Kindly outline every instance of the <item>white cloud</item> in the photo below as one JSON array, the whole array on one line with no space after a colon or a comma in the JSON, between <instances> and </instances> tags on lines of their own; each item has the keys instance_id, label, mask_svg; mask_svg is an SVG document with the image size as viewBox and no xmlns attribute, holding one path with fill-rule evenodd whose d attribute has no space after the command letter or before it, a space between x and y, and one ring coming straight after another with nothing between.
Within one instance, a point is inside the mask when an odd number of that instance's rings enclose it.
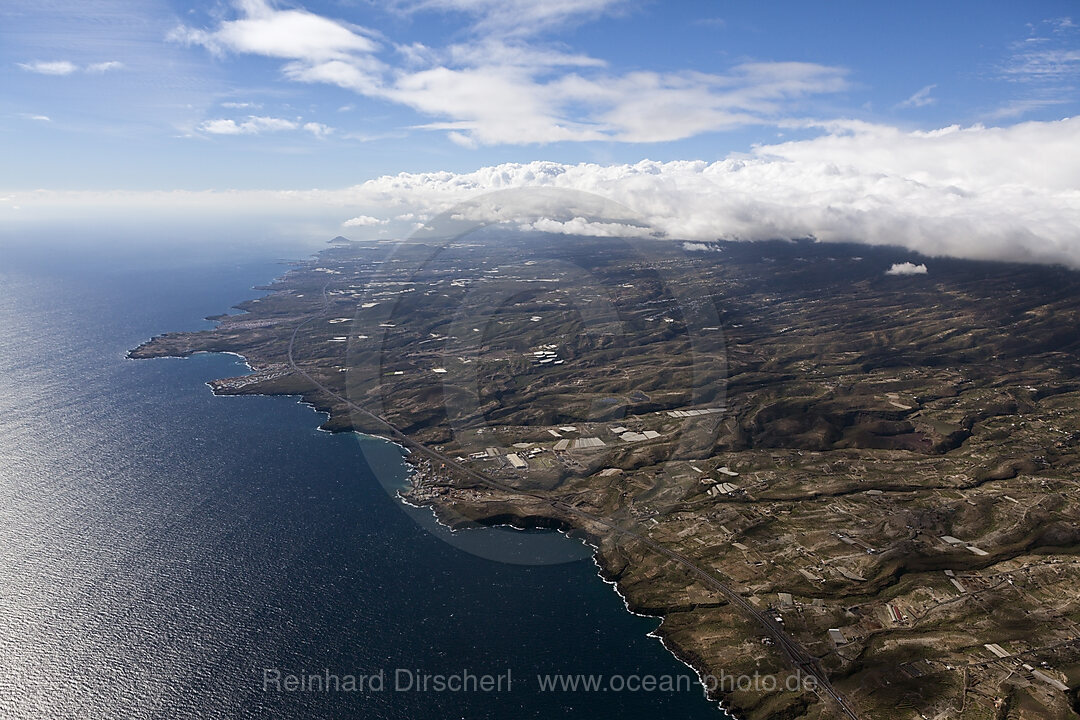
<instances>
[{"instance_id":1,"label":"white cloud","mask_svg":"<svg viewBox=\"0 0 1080 720\"><path fill-rule=\"evenodd\" d=\"M79 72L84 72L90 74L102 74L109 71L124 68L123 62L115 61L107 61L89 64L83 68L72 62L65 60L59 61L35 61L24 63L16 63L19 67L26 71L40 74L60 76L70 75Z\"/></svg>"},{"instance_id":2,"label":"white cloud","mask_svg":"<svg viewBox=\"0 0 1080 720\"><path fill-rule=\"evenodd\" d=\"M1055 32L1066 32L1078 27L1071 17L1060 17L1048 21L1053 27Z\"/></svg>"},{"instance_id":3,"label":"white cloud","mask_svg":"<svg viewBox=\"0 0 1080 720\"><path fill-rule=\"evenodd\" d=\"M783 62L743 63L724 73L710 74L690 71L617 73L609 71L601 60L524 40L514 27L535 28L610 11L621 3L610 0L558 0L543 3L521 0L431 0L398 4L414 12L422 10L460 11L475 16L474 38L438 50L418 44L394 46L396 66L375 56L381 47L370 39L375 33L302 10L276 10L263 0L243 0L237 3L241 16L209 30L178 27L169 36L172 40L206 47L214 53L245 53L283 59L282 74L291 81L334 85L368 97L406 106L431 120L416 127L445 132L448 138L461 146L592 141L663 142L749 124L778 122L808 97L841 91L848 87L845 69L809 63ZM495 25L507 32L484 35L483 28Z\"/></svg>"},{"instance_id":4,"label":"white cloud","mask_svg":"<svg viewBox=\"0 0 1080 720\"><path fill-rule=\"evenodd\" d=\"M649 227L616 222L600 222L587 219L583 217L574 217L564 221L543 217L534 221L518 226L522 230L529 230L557 234L598 237L650 237L655 235L656 231Z\"/></svg>"},{"instance_id":5,"label":"white cloud","mask_svg":"<svg viewBox=\"0 0 1080 720\"><path fill-rule=\"evenodd\" d=\"M1029 26L1032 35L1010 45L1010 54L997 68L997 79L1009 82L1019 95L1006 100L986 115L988 119L1016 118L1036 110L1074 102L1076 95L1076 84L1080 77L1080 50L1077 45L1077 27L1069 17L1048 20ZM1050 30L1049 33L1035 34L1040 30Z\"/></svg>"},{"instance_id":6,"label":"white cloud","mask_svg":"<svg viewBox=\"0 0 1080 720\"><path fill-rule=\"evenodd\" d=\"M992 120L1017 118L1033 111L1069 102L1066 98L1056 97L1036 97L1009 101L987 114L987 118Z\"/></svg>"},{"instance_id":7,"label":"white cloud","mask_svg":"<svg viewBox=\"0 0 1080 720\"><path fill-rule=\"evenodd\" d=\"M605 134L597 128L559 116L558 93L552 88L538 85L526 71L511 67L472 68L457 70L443 66L402 76L388 94L391 99L411 107L427 115L448 118L445 122L431 123L423 127L452 131L455 140L462 144L528 143L603 139Z\"/></svg>"},{"instance_id":8,"label":"white cloud","mask_svg":"<svg viewBox=\"0 0 1080 720\"><path fill-rule=\"evenodd\" d=\"M453 11L467 13L476 19L475 30L481 33L519 36L536 34L564 24L598 17L627 4L625 0L519 0L396 0L395 6L410 12L425 10Z\"/></svg>"},{"instance_id":9,"label":"white cloud","mask_svg":"<svg viewBox=\"0 0 1080 720\"><path fill-rule=\"evenodd\" d=\"M368 227L388 224L387 220L365 215L361 215L347 220L341 224L345 227Z\"/></svg>"},{"instance_id":10,"label":"white cloud","mask_svg":"<svg viewBox=\"0 0 1080 720\"><path fill-rule=\"evenodd\" d=\"M236 5L244 16L235 20L222 22L216 30L208 31L180 26L169 33L168 39L179 42L201 45L216 53L232 52L247 53L279 58L315 61L349 58L358 53L371 53L377 48L376 43L355 27L302 10L276 10L265 0L237 0Z\"/></svg>"},{"instance_id":11,"label":"white cloud","mask_svg":"<svg viewBox=\"0 0 1080 720\"><path fill-rule=\"evenodd\" d=\"M256 116L252 115L240 121L226 118L206 120L197 127L200 131L214 135L254 135L287 131L303 130L318 138L323 138L335 132L334 128L318 122L305 122L301 119L294 120L269 116Z\"/></svg>"},{"instance_id":12,"label":"white cloud","mask_svg":"<svg viewBox=\"0 0 1080 720\"><path fill-rule=\"evenodd\" d=\"M384 84L348 62L335 60L315 65L292 63L283 69L289 78L300 81L329 83L411 107L422 114L445 119L425 124L421 128L446 131L451 140L465 147L492 144L545 143L571 141L663 142L748 124L774 122L790 103L811 95L841 91L847 86L844 69L805 63L754 63L737 66L728 74L636 72L624 75L601 74L588 77L574 73L541 80L539 69L511 64L457 68L442 66L398 74L392 84Z\"/></svg>"},{"instance_id":13,"label":"white cloud","mask_svg":"<svg viewBox=\"0 0 1080 720\"><path fill-rule=\"evenodd\" d=\"M1080 75L1080 50L1077 46L1077 26L1068 16L1044 21L1032 27L1032 35L1011 45L1011 54L1000 68L1000 77L1015 82L1047 86L1056 85L1062 91L1069 92L1075 89L1066 85ZM1037 30L1050 29L1050 33L1035 34Z\"/></svg>"},{"instance_id":14,"label":"white cloud","mask_svg":"<svg viewBox=\"0 0 1080 720\"><path fill-rule=\"evenodd\" d=\"M252 135L267 132L275 132L298 129L299 123L287 119L264 116L250 116L245 120L240 122L230 119L218 119L205 121L198 127L203 131L211 134L222 135Z\"/></svg>"},{"instance_id":15,"label":"white cloud","mask_svg":"<svg viewBox=\"0 0 1080 720\"><path fill-rule=\"evenodd\" d=\"M1080 50L1064 48L1047 48L1038 47L1016 53L1003 71L1004 78L1019 82L1046 81L1059 81L1080 74Z\"/></svg>"},{"instance_id":16,"label":"white cloud","mask_svg":"<svg viewBox=\"0 0 1080 720\"><path fill-rule=\"evenodd\" d=\"M326 137L334 132L334 128L318 122L305 122L302 127L303 129L318 138L322 138Z\"/></svg>"},{"instance_id":17,"label":"white cloud","mask_svg":"<svg viewBox=\"0 0 1080 720\"><path fill-rule=\"evenodd\" d=\"M18 63L19 67L26 71L40 74L61 76L72 74L78 71L78 66L69 61L34 61L25 63Z\"/></svg>"},{"instance_id":18,"label":"white cloud","mask_svg":"<svg viewBox=\"0 0 1080 720\"><path fill-rule=\"evenodd\" d=\"M605 126L605 138L629 142L658 142L682 139L706 132L724 130L749 124L774 122L793 102L810 95L837 92L847 88L844 69L815 64L786 62L782 63L750 63L737 66L724 75L693 72L671 73L636 72L620 77L604 77L588 80L575 77L566 79L558 85L557 97L565 98L562 103L579 103L595 106L598 118Z\"/></svg>"},{"instance_id":19,"label":"white cloud","mask_svg":"<svg viewBox=\"0 0 1080 720\"><path fill-rule=\"evenodd\" d=\"M887 270L885 274L890 275L908 275L927 274L929 268L924 264L914 264L910 262L895 263Z\"/></svg>"},{"instance_id":20,"label":"white cloud","mask_svg":"<svg viewBox=\"0 0 1080 720\"><path fill-rule=\"evenodd\" d=\"M51 123L52 119L48 116L41 114L35 114L23 113L19 115L24 119L41 122Z\"/></svg>"},{"instance_id":21,"label":"white cloud","mask_svg":"<svg viewBox=\"0 0 1080 720\"><path fill-rule=\"evenodd\" d=\"M931 96L932 90L937 87L935 83L923 87L905 100L899 103L898 107L924 107L935 103L936 99Z\"/></svg>"},{"instance_id":22,"label":"white cloud","mask_svg":"<svg viewBox=\"0 0 1080 720\"><path fill-rule=\"evenodd\" d=\"M86 66L86 72L94 74L101 74L107 72L124 68L124 63L117 61L106 61L91 64Z\"/></svg>"},{"instance_id":23,"label":"white cloud","mask_svg":"<svg viewBox=\"0 0 1080 720\"><path fill-rule=\"evenodd\" d=\"M298 61L286 64L282 69L284 76L291 80L299 82L332 84L364 95L379 96L383 93L381 77L353 62L337 59L312 63Z\"/></svg>"},{"instance_id":24,"label":"white cloud","mask_svg":"<svg viewBox=\"0 0 1080 720\"><path fill-rule=\"evenodd\" d=\"M445 52L437 52L427 48L415 48L410 58L414 65L436 65L441 63L453 66L469 66L476 67L487 66L498 67L512 66L521 68L544 69L563 67L604 67L608 64L603 60L579 53L569 53L547 47L538 47L499 38L486 37L469 43L451 45Z\"/></svg>"}]
</instances>

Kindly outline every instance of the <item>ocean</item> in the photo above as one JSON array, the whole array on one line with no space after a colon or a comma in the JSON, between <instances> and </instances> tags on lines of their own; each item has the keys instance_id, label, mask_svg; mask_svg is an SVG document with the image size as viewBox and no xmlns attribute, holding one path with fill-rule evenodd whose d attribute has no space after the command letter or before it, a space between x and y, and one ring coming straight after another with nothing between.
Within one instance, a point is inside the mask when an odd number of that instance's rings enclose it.
<instances>
[{"instance_id":1,"label":"ocean","mask_svg":"<svg viewBox=\"0 0 1080 720\"><path fill-rule=\"evenodd\" d=\"M389 442L317 431L323 417L289 397L214 397L205 382L247 371L235 355L201 355L186 359L128 360L126 352L155 333L210 327L203 317L223 312L287 269L280 259L302 259L312 246L219 245L194 249L181 243L65 241L10 243L0 253L0 614L0 716L13 719L68 718L377 718L411 720L459 718L676 718L721 720L726 716L705 699L691 672L648 635L659 620L632 616L589 559L554 565L505 564L459 549L414 520L378 481L405 477L401 453ZM538 674L603 676L598 691L541 691ZM467 686L458 692L432 687L432 678L483 678L508 678L502 689ZM677 691L633 691L634 677L681 678ZM506 531L478 531L471 543L505 542ZM577 543L559 535L550 542Z\"/></svg>"}]
</instances>

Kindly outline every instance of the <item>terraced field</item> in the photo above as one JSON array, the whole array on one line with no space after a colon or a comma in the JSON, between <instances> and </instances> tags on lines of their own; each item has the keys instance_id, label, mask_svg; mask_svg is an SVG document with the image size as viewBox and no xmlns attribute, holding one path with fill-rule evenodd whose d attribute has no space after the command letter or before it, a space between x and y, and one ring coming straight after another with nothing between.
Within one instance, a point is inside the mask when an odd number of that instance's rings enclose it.
<instances>
[{"instance_id":1,"label":"terraced field","mask_svg":"<svg viewBox=\"0 0 1080 720\"><path fill-rule=\"evenodd\" d=\"M783 643L802 649L853 714L867 718L1076 718L1080 672L1080 274L1058 268L915 257L903 250L805 242L719 243L695 252L669 241L555 237L488 230L463 239L365 246L339 240L206 332L162 335L132 352L136 358L225 350L246 356L254 374L216 382L215 393L297 394L329 414L325 428L386 434L385 421L432 455L415 454L411 501L433 505L447 522L557 526L589 536L602 567L635 609L663 617L660 632L669 647L704 674L791 673L797 669ZM828 692L716 688L713 695L745 718L836 717L838 703ZM926 263L926 275L886 275L894 262Z\"/></svg>"}]
</instances>

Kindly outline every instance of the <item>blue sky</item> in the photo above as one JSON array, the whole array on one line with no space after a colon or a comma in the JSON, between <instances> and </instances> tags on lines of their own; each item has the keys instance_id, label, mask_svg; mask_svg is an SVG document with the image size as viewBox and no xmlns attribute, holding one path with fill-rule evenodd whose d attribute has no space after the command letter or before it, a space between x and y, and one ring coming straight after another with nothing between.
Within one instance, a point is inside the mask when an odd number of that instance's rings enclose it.
<instances>
[{"instance_id":1,"label":"blue sky","mask_svg":"<svg viewBox=\"0 0 1080 720\"><path fill-rule=\"evenodd\" d=\"M189 2L141 0L5 0L0 13L0 135L4 158L3 191L337 188L387 174L441 170L461 173L506 162L633 163L643 159L716 161L762 144L819 137L835 122L859 121L911 131L958 125L1003 126L1075 116L1080 98L1080 16L1072 2L841 3L627 2L608 0L386 0Z\"/></svg>"}]
</instances>

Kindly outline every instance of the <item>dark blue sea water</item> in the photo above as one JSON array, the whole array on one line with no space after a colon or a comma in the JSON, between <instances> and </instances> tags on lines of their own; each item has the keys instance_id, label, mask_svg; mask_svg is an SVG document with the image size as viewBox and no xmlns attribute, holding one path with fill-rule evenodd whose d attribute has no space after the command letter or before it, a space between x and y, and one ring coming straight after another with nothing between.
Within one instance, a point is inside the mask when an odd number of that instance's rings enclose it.
<instances>
[{"instance_id":1,"label":"dark blue sea water","mask_svg":"<svg viewBox=\"0 0 1080 720\"><path fill-rule=\"evenodd\" d=\"M285 270L277 256L303 257L308 250L206 249L97 246L10 243L0 252L0 718L403 718L722 718L695 687L682 693L540 693L536 673L691 674L647 634L658 621L632 616L588 560L548 567L495 563L454 548L418 526L382 488L374 473L404 473L396 447L372 439L363 453L356 437L317 432L320 417L291 398L217 398L203 383L246 370L236 357L219 355L145 361L125 360L125 352L156 332L209 327L202 317L224 311ZM410 668L432 673L512 673L512 692L429 693L392 691L357 693L264 692L263 675L267 667L289 672L352 674Z\"/></svg>"}]
</instances>

